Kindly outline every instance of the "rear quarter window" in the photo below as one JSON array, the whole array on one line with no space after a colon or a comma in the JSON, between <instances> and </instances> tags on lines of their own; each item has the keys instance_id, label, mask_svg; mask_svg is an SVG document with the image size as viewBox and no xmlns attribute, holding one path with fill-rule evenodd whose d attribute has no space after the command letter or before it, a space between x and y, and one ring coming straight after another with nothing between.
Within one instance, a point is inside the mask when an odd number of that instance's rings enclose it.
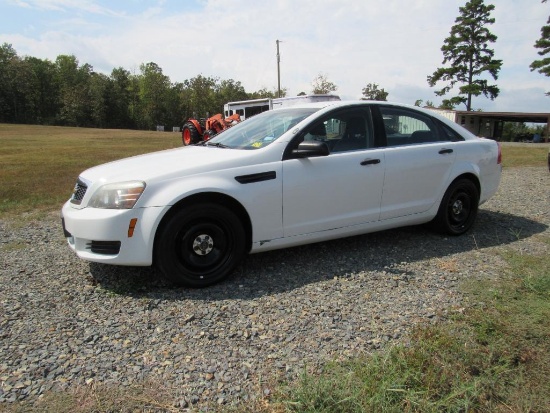
<instances>
[{"instance_id":1,"label":"rear quarter window","mask_svg":"<svg viewBox=\"0 0 550 413\"><path fill-rule=\"evenodd\" d=\"M459 133L453 130L453 129L441 122L439 122L443 135L444 140L453 141L451 142L463 141L465 140Z\"/></svg>"},{"instance_id":2,"label":"rear quarter window","mask_svg":"<svg viewBox=\"0 0 550 413\"><path fill-rule=\"evenodd\" d=\"M382 117L386 138L387 146L396 146L432 143L446 141L459 141L464 140L459 134L443 123L429 116L422 113L404 108L388 107L381 107L380 110Z\"/></svg>"}]
</instances>

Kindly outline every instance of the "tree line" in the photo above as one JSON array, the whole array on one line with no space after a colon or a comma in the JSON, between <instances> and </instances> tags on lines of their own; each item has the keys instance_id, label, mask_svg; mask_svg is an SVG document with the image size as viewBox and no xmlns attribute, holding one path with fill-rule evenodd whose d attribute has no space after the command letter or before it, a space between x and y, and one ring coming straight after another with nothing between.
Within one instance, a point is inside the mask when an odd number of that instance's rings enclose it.
<instances>
[{"instance_id":1,"label":"tree line","mask_svg":"<svg viewBox=\"0 0 550 413\"><path fill-rule=\"evenodd\" d=\"M222 79L200 75L182 82L172 82L154 62L141 64L137 73L133 73L121 67L113 69L109 76L95 72L90 64L80 64L75 55L60 55L53 61L26 56L20 58L11 44L4 43L0 48L0 122L106 128L155 129L157 125L177 126L184 124L184 120L194 115L201 116L218 113L226 102L275 96L275 92L265 88L248 94L240 82L232 79Z\"/></svg>"},{"instance_id":2,"label":"tree line","mask_svg":"<svg viewBox=\"0 0 550 413\"><path fill-rule=\"evenodd\" d=\"M90 64L80 64L75 55L60 55L53 61L26 56L20 57L11 44L4 43L0 48L0 122L8 123L36 124L87 127L139 129L149 130L155 129L157 125L180 126L190 117L204 116L219 113L226 102L262 98L276 98L279 92L265 88L252 92L247 92L241 83L232 79L222 79L200 75L182 82L172 82L155 62L141 64L137 73L133 73L121 67L113 69L109 76L95 72ZM320 74L313 79L311 93L322 94L334 92L338 87L324 75ZM369 84L363 91L366 99L385 99L387 92L379 91L376 85ZM288 93L284 87L281 92L282 97Z\"/></svg>"}]
</instances>

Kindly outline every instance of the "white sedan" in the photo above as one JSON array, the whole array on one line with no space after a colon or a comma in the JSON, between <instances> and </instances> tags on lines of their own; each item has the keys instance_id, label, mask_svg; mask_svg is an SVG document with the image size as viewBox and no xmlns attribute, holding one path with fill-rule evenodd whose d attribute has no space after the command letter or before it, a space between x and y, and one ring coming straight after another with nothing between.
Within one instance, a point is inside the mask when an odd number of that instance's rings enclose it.
<instances>
[{"instance_id":1,"label":"white sedan","mask_svg":"<svg viewBox=\"0 0 550 413\"><path fill-rule=\"evenodd\" d=\"M79 177L72 196L62 208L64 228L69 245L81 259L107 264L148 266L155 264L167 278L180 285L204 288L226 277L247 254L311 243L403 226L430 223L438 230L451 235L459 235L469 230L475 221L478 207L496 192L501 177L501 152L497 142L476 137L460 126L427 110L399 104L360 101L356 102L324 102L268 111L247 120L200 144L120 160L86 170Z\"/></svg>"}]
</instances>

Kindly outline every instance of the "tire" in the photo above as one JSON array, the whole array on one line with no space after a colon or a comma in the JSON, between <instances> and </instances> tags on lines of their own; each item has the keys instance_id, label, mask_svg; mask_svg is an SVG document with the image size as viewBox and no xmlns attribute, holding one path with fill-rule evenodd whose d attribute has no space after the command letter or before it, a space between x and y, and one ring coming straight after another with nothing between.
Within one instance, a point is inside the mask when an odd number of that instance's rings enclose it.
<instances>
[{"instance_id":1,"label":"tire","mask_svg":"<svg viewBox=\"0 0 550 413\"><path fill-rule=\"evenodd\" d=\"M239 218L230 210L216 204L198 204L179 210L166 221L159 230L155 248L155 263L165 277L176 284L182 286L200 288L209 286L218 282L227 277L243 258L245 254L245 231Z\"/></svg>"},{"instance_id":2,"label":"tire","mask_svg":"<svg viewBox=\"0 0 550 413\"><path fill-rule=\"evenodd\" d=\"M477 215L479 200L479 192L477 187L471 180L465 179L459 179L452 183L446 191L441 203L437 214L431 224L439 232L454 236L463 234L469 230L473 225Z\"/></svg>"},{"instance_id":3,"label":"tire","mask_svg":"<svg viewBox=\"0 0 550 413\"><path fill-rule=\"evenodd\" d=\"M184 146L185 146L198 142L200 139L200 135L197 129L192 122L188 122L186 123L185 123L182 129L182 142Z\"/></svg>"},{"instance_id":4,"label":"tire","mask_svg":"<svg viewBox=\"0 0 550 413\"><path fill-rule=\"evenodd\" d=\"M203 141L207 141L209 140L216 135L216 133L215 131L211 129L208 129L204 131L202 138Z\"/></svg>"}]
</instances>

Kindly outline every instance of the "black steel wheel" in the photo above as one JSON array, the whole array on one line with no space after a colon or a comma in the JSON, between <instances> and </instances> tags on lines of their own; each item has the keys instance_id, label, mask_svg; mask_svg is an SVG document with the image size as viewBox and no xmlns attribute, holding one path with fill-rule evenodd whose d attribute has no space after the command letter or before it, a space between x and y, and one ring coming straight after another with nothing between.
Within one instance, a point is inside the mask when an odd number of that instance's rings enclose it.
<instances>
[{"instance_id":1,"label":"black steel wheel","mask_svg":"<svg viewBox=\"0 0 550 413\"><path fill-rule=\"evenodd\" d=\"M459 179L451 184L447 190L443 198L436 216L432 223L436 230L451 235L460 235L468 231L473 225L477 215L479 200L479 192L477 187L471 180L465 179Z\"/></svg>"},{"instance_id":2,"label":"black steel wheel","mask_svg":"<svg viewBox=\"0 0 550 413\"><path fill-rule=\"evenodd\" d=\"M155 263L166 278L179 285L191 287L206 287L222 280L236 267L245 255L245 232L242 224L238 217L227 208L214 204L198 204L179 210L161 225L156 241L155 252Z\"/></svg>"}]
</instances>

